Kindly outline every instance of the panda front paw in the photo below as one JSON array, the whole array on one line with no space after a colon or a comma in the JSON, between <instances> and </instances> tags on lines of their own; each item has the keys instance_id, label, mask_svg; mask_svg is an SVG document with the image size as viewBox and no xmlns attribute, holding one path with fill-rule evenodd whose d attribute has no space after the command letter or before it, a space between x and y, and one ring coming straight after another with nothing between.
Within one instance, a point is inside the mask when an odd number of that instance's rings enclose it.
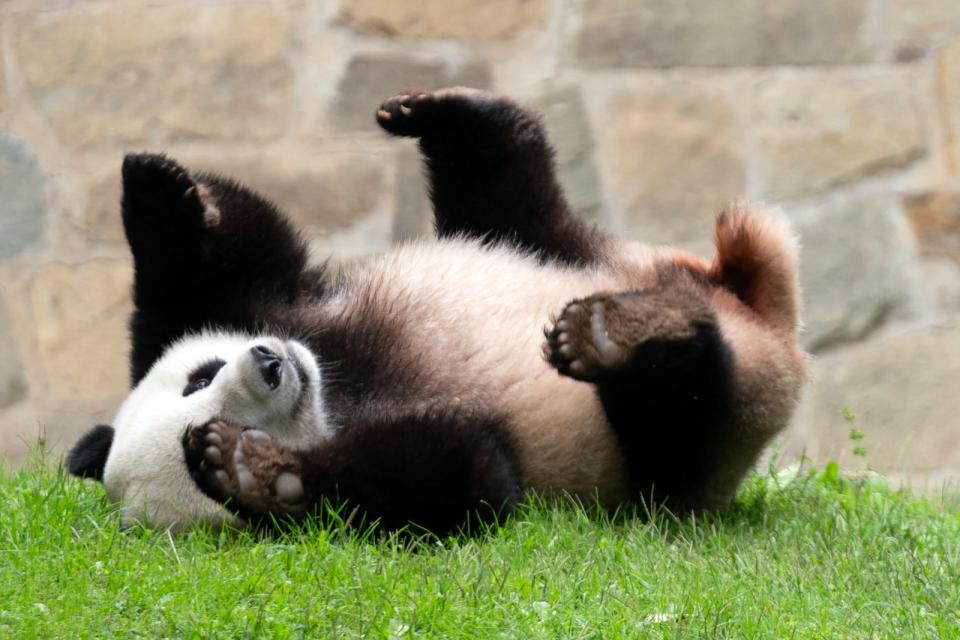
<instances>
[{"instance_id":1,"label":"panda front paw","mask_svg":"<svg viewBox=\"0 0 960 640\"><path fill-rule=\"evenodd\" d=\"M188 470L199 488L207 495L231 509L247 520L261 519L266 516L302 515L308 508L298 456L262 430L244 428L223 420L216 419L202 425L188 428L182 440Z\"/></svg>"},{"instance_id":2,"label":"panda front paw","mask_svg":"<svg viewBox=\"0 0 960 640\"><path fill-rule=\"evenodd\" d=\"M453 87L430 92L416 90L399 93L389 98L382 103L376 114L376 120L383 129L394 135L412 137L421 137L436 129L452 124L467 124L472 114L481 115L502 102L512 110L514 106L508 100L481 90L463 87Z\"/></svg>"}]
</instances>

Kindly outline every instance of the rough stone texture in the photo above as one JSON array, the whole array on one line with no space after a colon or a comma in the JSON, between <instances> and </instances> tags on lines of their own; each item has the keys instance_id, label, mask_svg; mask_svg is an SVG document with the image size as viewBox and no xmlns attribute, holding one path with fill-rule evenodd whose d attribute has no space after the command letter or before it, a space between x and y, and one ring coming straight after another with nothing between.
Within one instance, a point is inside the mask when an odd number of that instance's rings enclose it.
<instances>
[{"instance_id":1,"label":"rough stone texture","mask_svg":"<svg viewBox=\"0 0 960 640\"><path fill-rule=\"evenodd\" d=\"M576 61L587 67L595 67L766 66L785 64L843 64L868 61L872 58L869 36L866 28L867 0L781 0L777 2L762 0L727 0L723 2L704 2L700 0L578 0L583 25L570 45L576 52Z\"/></svg>"},{"instance_id":2,"label":"rough stone texture","mask_svg":"<svg viewBox=\"0 0 960 640\"><path fill-rule=\"evenodd\" d=\"M404 142L398 148L396 154L396 187L393 235L395 240L400 241L418 237L428 237L432 235L433 225L432 208L426 186L425 173L420 154L415 144Z\"/></svg>"},{"instance_id":3,"label":"rough stone texture","mask_svg":"<svg viewBox=\"0 0 960 640\"><path fill-rule=\"evenodd\" d=\"M4 298L0 295L0 408L7 407L23 399L26 395L27 385L18 348L14 341L8 319L7 306Z\"/></svg>"},{"instance_id":4,"label":"rough stone texture","mask_svg":"<svg viewBox=\"0 0 960 640\"><path fill-rule=\"evenodd\" d=\"M942 41L952 34L960 34L960 3L940 0L890 0L889 17L896 57L900 59L911 59L921 55L925 49Z\"/></svg>"},{"instance_id":5,"label":"rough stone texture","mask_svg":"<svg viewBox=\"0 0 960 640\"><path fill-rule=\"evenodd\" d=\"M779 199L799 197L907 165L927 153L927 132L920 103L916 94L916 81L909 70L875 72L849 71L802 74L772 79L759 84L753 94L750 121L756 142L757 160L762 177L764 196Z\"/></svg>"},{"instance_id":6,"label":"rough stone texture","mask_svg":"<svg viewBox=\"0 0 960 640\"><path fill-rule=\"evenodd\" d=\"M926 256L939 256L948 257L960 265L960 190L939 191L908 194L903 199L903 207L919 245L920 254Z\"/></svg>"},{"instance_id":7,"label":"rough stone texture","mask_svg":"<svg viewBox=\"0 0 960 640\"><path fill-rule=\"evenodd\" d=\"M0 260L27 249L36 247L43 242L47 209L44 175L35 158L19 139L0 135L0 228Z\"/></svg>"},{"instance_id":8,"label":"rough stone texture","mask_svg":"<svg viewBox=\"0 0 960 640\"><path fill-rule=\"evenodd\" d=\"M34 278L30 286L30 300L37 347L51 397L68 400L77 407L118 399L128 387L129 373L127 361L127 320L130 308L131 267L129 261L96 259L76 266L56 261L45 265Z\"/></svg>"},{"instance_id":9,"label":"rough stone texture","mask_svg":"<svg viewBox=\"0 0 960 640\"><path fill-rule=\"evenodd\" d=\"M338 97L333 107L333 118L337 127L373 132L378 130L374 116L377 106L392 93L408 89L432 90L449 86L460 85L487 89L491 83L488 66L480 63L468 64L459 69L450 69L440 58L427 60L380 54L359 54L351 59L338 85Z\"/></svg>"},{"instance_id":10,"label":"rough stone texture","mask_svg":"<svg viewBox=\"0 0 960 640\"><path fill-rule=\"evenodd\" d=\"M131 2L120 5L36 13L19 21L16 28L16 56L30 94L65 144L73 146L108 143L154 145L168 141L198 138L269 139L285 132L294 75L287 57L293 30L290 16L267 3L157 6L151 3Z\"/></svg>"},{"instance_id":11,"label":"rough stone texture","mask_svg":"<svg viewBox=\"0 0 960 640\"><path fill-rule=\"evenodd\" d=\"M812 350L862 337L910 301L912 261L914 254L907 226L893 198L880 193L836 200L819 208L789 212L801 242L801 282L805 299L803 344Z\"/></svg>"},{"instance_id":12,"label":"rough stone texture","mask_svg":"<svg viewBox=\"0 0 960 640\"><path fill-rule=\"evenodd\" d=\"M120 213L121 184L120 166L109 168L94 175L89 181L88 196L86 206L82 220L84 234L87 239L107 244L119 244L126 243Z\"/></svg>"},{"instance_id":13,"label":"rough stone texture","mask_svg":"<svg viewBox=\"0 0 960 640\"><path fill-rule=\"evenodd\" d=\"M745 194L746 184L743 152L737 140L731 107L722 95L683 81L644 84L614 97L607 120L610 124L597 134L605 141L603 155L609 154L609 180L624 210L623 226L629 237L655 243L682 243L701 249L708 247L712 237L714 217L721 207Z\"/></svg>"},{"instance_id":14,"label":"rough stone texture","mask_svg":"<svg viewBox=\"0 0 960 640\"><path fill-rule=\"evenodd\" d=\"M545 27L549 13L549 0L487 0L480 2L469 0L422 0L418 2L391 2L383 0L343 0L337 19L358 33L416 38L447 38L470 39L510 37Z\"/></svg>"},{"instance_id":15,"label":"rough stone texture","mask_svg":"<svg viewBox=\"0 0 960 640\"><path fill-rule=\"evenodd\" d=\"M577 215L592 222L602 222L604 214L604 205L601 187L593 159L594 142L581 93L575 86L561 86L548 89L532 106L542 114L551 141L555 148L558 177L563 186L570 206Z\"/></svg>"},{"instance_id":16,"label":"rough stone texture","mask_svg":"<svg viewBox=\"0 0 960 640\"><path fill-rule=\"evenodd\" d=\"M938 78L940 82L940 91L944 101L940 107L943 112L943 119L947 167L948 171L954 175L960 176L960 37L944 50L938 62Z\"/></svg>"},{"instance_id":17,"label":"rough stone texture","mask_svg":"<svg viewBox=\"0 0 960 640\"><path fill-rule=\"evenodd\" d=\"M910 471L925 472L958 466L957 453L960 449L960 376L960 324L950 327L905 333L816 360L811 383L794 421L793 439L804 446L807 454L819 462L837 458L847 468L858 466L848 435L850 426L840 415L845 406L855 415L854 425L866 435L861 443L867 450L867 459L873 467L886 472Z\"/></svg>"}]
</instances>

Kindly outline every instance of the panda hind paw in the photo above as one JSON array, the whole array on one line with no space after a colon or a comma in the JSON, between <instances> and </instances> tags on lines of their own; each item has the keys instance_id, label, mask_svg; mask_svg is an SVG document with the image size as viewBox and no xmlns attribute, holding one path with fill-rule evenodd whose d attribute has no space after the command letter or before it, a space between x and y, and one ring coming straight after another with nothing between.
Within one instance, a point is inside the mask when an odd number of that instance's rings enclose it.
<instances>
[{"instance_id":1,"label":"panda hind paw","mask_svg":"<svg viewBox=\"0 0 960 640\"><path fill-rule=\"evenodd\" d=\"M263 431L243 428L223 420L213 420L202 425L189 428L183 436L183 445L188 468L193 479L204 493L248 519L270 515L292 515L306 511L305 494L297 456Z\"/></svg>"},{"instance_id":2,"label":"panda hind paw","mask_svg":"<svg viewBox=\"0 0 960 640\"><path fill-rule=\"evenodd\" d=\"M562 375L586 382L597 382L622 366L629 357L629 350L612 339L605 325L605 296L594 296L589 298L572 301L566 306L553 326L544 331L546 340L543 345L543 358Z\"/></svg>"}]
</instances>

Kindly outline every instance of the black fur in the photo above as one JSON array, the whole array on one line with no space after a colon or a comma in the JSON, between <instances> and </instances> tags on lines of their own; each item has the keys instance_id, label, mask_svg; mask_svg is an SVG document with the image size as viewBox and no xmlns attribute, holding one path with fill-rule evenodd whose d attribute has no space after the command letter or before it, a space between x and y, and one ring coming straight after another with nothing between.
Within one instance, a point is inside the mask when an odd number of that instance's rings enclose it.
<instances>
[{"instance_id":1,"label":"black fur","mask_svg":"<svg viewBox=\"0 0 960 640\"><path fill-rule=\"evenodd\" d=\"M328 505L342 506L353 515L354 524L373 523L392 531L408 524L440 534L453 533L466 525L479 525L501 521L522 497L514 453L503 421L493 416L477 417L450 411L417 411L351 420L339 436L318 447L299 450L287 450L271 438L256 441L240 439L241 427L217 421L189 430L183 438L188 468L200 488L214 499L223 502L250 524L266 524L285 519L299 520L309 514L324 515L322 509ZM273 494L273 483L281 472L292 473L301 479L305 494L292 504L284 503ZM242 487L236 483L235 450L242 448L257 485ZM206 435L213 428L220 437L220 454L211 462Z\"/></svg>"},{"instance_id":2,"label":"black fur","mask_svg":"<svg viewBox=\"0 0 960 640\"><path fill-rule=\"evenodd\" d=\"M539 117L507 99L472 89L459 88L430 93L412 92L388 99L377 113L379 125L392 134L419 138L429 175L430 192L434 208L436 233L441 237L459 234L485 238L488 242L510 241L550 259L572 264L586 264L601 258L602 236L572 215L555 175L553 151Z\"/></svg>"},{"instance_id":3,"label":"black fur","mask_svg":"<svg viewBox=\"0 0 960 640\"><path fill-rule=\"evenodd\" d=\"M114 436L114 429L107 425L97 425L81 437L68 454L66 461L66 468L71 474L81 477L97 480L102 480L104 468Z\"/></svg>"}]
</instances>

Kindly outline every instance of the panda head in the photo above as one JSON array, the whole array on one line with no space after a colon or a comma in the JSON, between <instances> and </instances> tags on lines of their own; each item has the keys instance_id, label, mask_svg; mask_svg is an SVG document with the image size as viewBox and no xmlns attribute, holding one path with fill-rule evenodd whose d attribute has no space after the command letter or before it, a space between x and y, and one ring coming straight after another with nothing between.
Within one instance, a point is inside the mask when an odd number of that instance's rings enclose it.
<instances>
[{"instance_id":1,"label":"panda head","mask_svg":"<svg viewBox=\"0 0 960 640\"><path fill-rule=\"evenodd\" d=\"M123 524L139 522L148 526L177 528L198 522L221 523L233 519L225 509L201 493L188 474L180 441L187 427L220 418L263 430L293 447L328 437L329 429L321 402L319 368L311 351L296 341L231 333L207 332L183 338L169 347L121 405L112 426L98 425L79 440L67 456L67 468L75 475L103 480L108 498L121 504Z\"/></svg>"}]
</instances>

